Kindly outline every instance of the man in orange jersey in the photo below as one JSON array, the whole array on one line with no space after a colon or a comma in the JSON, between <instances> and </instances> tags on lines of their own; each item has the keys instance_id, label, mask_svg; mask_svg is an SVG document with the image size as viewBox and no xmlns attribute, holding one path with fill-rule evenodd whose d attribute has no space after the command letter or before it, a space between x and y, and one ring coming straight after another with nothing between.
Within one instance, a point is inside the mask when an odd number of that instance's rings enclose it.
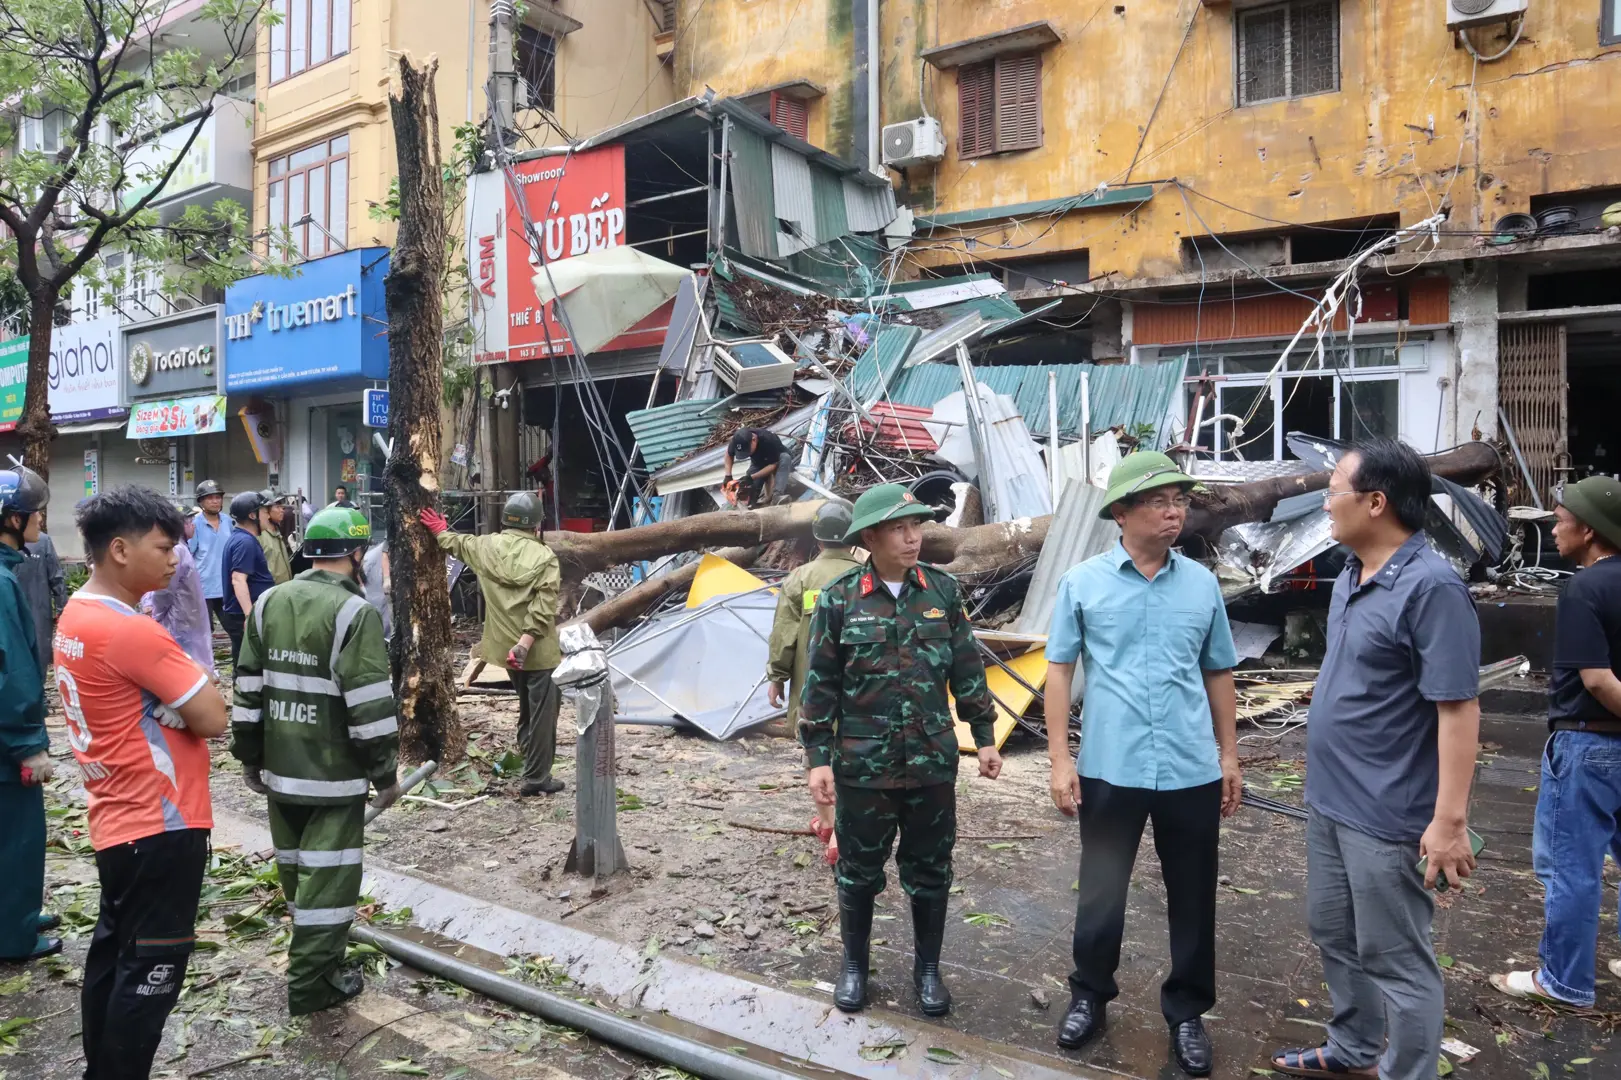
<instances>
[{"instance_id":1,"label":"man in orange jersey","mask_svg":"<svg viewBox=\"0 0 1621 1080\"><path fill-rule=\"evenodd\" d=\"M167 1016L177 1000L194 939L196 916L212 826L207 738L226 731L226 706L211 680L162 627L137 609L143 593L166 587L177 563L175 548L184 538L181 516L168 500L145 488L126 486L89 498L76 514L92 569L88 582L68 600L54 638L56 677L71 746L85 778L90 829L101 889L99 918L86 959L81 1000L85 1080L148 1076Z\"/></svg>"}]
</instances>

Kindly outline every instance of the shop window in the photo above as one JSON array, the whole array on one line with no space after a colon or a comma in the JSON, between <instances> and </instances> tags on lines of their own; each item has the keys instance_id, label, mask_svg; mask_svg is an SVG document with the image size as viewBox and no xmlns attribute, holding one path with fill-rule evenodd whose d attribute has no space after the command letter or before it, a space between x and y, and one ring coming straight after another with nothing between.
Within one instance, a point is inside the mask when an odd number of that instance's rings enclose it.
<instances>
[{"instance_id":1,"label":"shop window","mask_svg":"<svg viewBox=\"0 0 1621 1080\"><path fill-rule=\"evenodd\" d=\"M271 8L282 20L270 29L270 81L276 83L348 53L351 24L351 0L271 0Z\"/></svg>"},{"instance_id":2,"label":"shop window","mask_svg":"<svg viewBox=\"0 0 1621 1080\"><path fill-rule=\"evenodd\" d=\"M1237 98L1241 106L1338 90L1339 86L1339 10L1337 0L1289 0L1283 3L1238 12L1237 17L1236 48L1237 60Z\"/></svg>"},{"instance_id":3,"label":"shop window","mask_svg":"<svg viewBox=\"0 0 1621 1080\"><path fill-rule=\"evenodd\" d=\"M291 250L308 259L346 250L348 195L348 135L341 135L272 160L269 165L267 220L274 247L285 234Z\"/></svg>"},{"instance_id":4,"label":"shop window","mask_svg":"<svg viewBox=\"0 0 1621 1080\"><path fill-rule=\"evenodd\" d=\"M960 66L957 74L959 94L959 157L968 158L1041 147L1043 135L1041 100L1041 65L1039 53L999 57L990 61Z\"/></svg>"},{"instance_id":5,"label":"shop window","mask_svg":"<svg viewBox=\"0 0 1621 1080\"><path fill-rule=\"evenodd\" d=\"M529 108L555 112L556 102L555 84L557 43L555 38L527 26L519 26L514 46L515 69L519 79L517 108Z\"/></svg>"},{"instance_id":6,"label":"shop window","mask_svg":"<svg viewBox=\"0 0 1621 1080\"><path fill-rule=\"evenodd\" d=\"M1399 380L1395 379L1342 382L1340 393L1339 420L1340 438L1346 441L1357 442L1372 436L1399 437Z\"/></svg>"}]
</instances>

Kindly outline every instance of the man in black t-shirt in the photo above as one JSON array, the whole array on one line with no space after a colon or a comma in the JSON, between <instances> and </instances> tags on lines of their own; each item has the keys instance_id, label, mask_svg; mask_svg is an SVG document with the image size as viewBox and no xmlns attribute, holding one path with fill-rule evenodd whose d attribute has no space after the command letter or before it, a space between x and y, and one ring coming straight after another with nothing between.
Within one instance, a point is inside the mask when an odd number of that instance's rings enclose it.
<instances>
[{"instance_id":1,"label":"man in black t-shirt","mask_svg":"<svg viewBox=\"0 0 1621 1080\"><path fill-rule=\"evenodd\" d=\"M784 501L788 493L788 482L793 470L793 458L778 435L765 428L740 428L731 438L725 456L725 480L731 483L734 461L746 455L749 459L749 471L738 485L738 501L753 507L768 490L776 501Z\"/></svg>"},{"instance_id":2,"label":"man in black t-shirt","mask_svg":"<svg viewBox=\"0 0 1621 1080\"><path fill-rule=\"evenodd\" d=\"M275 584L258 538L261 528L260 510L266 505L261 493L249 491L237 495L229 505L234 527L228 537L221 569L221 582L224 595L221 618L230 639L233 669L239 652L247 618L260 595Z\"/></svg>"},{"instance_id":3,"label":"man in black t-shirt","mask_svg":"<svg viewBox=\"0 0 1621 1080\"><path fill-rule=\"evenodd\" d=\"M1553 667L1550 682L1550 736L1543 755L1533 846L1535 871L1545 887L1545 926L1538 970L1492 975L1491 985L1511 996L1538 998L1585 1008L1594 1004L1596 941L1603 890L1603 865L1607 849L1621 855L1617 824L1621 817L1621 605L1621 482L1596 475L1563 490L1553 534L1561 555L1579 567L1559 597ZM1611 960L1608 970L1621 977L1621 961Z\"/></svg>"}]
</instances>

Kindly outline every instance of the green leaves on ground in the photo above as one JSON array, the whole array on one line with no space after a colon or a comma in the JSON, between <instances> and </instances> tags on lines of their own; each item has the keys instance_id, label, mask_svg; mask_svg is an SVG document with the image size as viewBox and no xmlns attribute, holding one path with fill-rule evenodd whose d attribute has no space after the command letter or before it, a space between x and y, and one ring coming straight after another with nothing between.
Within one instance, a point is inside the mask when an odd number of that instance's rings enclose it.
<instances>
[{"instance_id":1,"label":"green leaves on ground","mask_svg":"<svg viewBox=\"0 0 1621 1080\"><path fill-rule=\"evenodd\" d=\"M969 912L964 915L964 922L969 925L980 927L988 927L993 928L1010 926L1010 921L1004 916L996 913L986 912Z\"/></svg>"}]
</instances>

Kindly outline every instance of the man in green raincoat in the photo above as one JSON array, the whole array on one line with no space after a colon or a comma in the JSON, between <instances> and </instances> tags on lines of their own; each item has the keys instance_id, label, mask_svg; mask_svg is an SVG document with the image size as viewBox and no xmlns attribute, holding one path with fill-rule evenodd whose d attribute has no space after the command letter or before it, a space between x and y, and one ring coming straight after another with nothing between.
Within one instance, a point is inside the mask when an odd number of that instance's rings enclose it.
<instances>
[{"instance_id":1,"label":"man in green raincoat","mask_svg":"<svg viewBox=\"0 0 1621 1080\"><path fill-rule=\"evenodd\" d=\"M518 738L525 764L519 795L555 794L565 785L553 777L560 694L551 677L561 658L556 622L561 584L560 562L539 535L543 520L541 499L527 491L511 495L502 510L502 531L485 536L451 532L444 516L430 509L421 511L421 523L434 534L440 548L464 562L477 575L485 604L484 636L476 651L487 663L504 665L519 700Z\"/></svg>"}]
</instances>

